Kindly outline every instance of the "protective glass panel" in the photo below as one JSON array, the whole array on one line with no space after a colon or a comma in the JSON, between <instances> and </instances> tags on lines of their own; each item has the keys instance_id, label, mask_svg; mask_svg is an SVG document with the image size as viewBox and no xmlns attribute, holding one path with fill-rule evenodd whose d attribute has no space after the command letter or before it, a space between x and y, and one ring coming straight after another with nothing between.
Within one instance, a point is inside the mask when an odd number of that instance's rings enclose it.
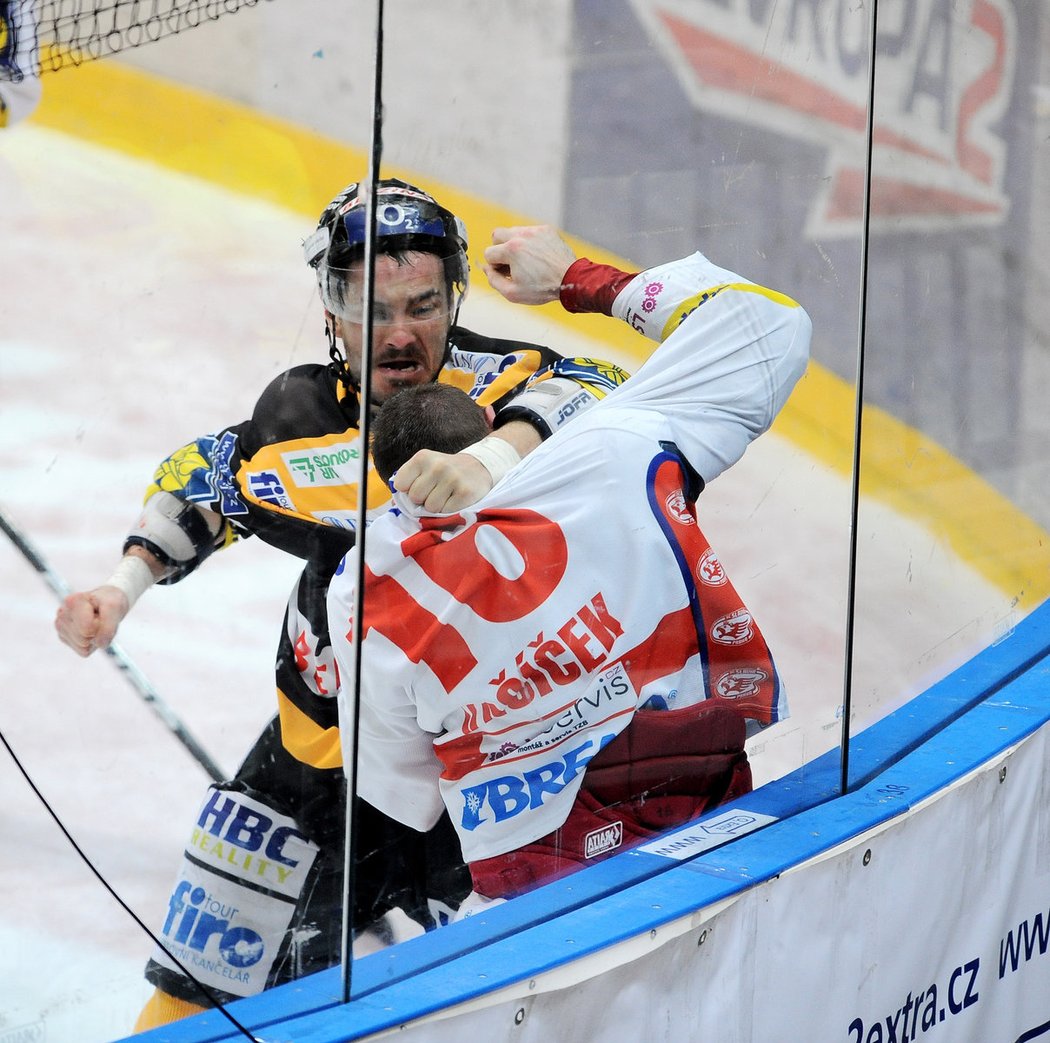
<instances>
[{"instance_id":1,"label":"protective glass panel","mask_svg":"<svg viewBox=\"0 0 1050 1043\"><path fill-rule=\"evenodd\" d=\"M383 174L418 183L467 226L472 270L448 382L493 412L557 355L574 360L535 385L527 411L567 449L524 471L535 484L448 529L421 522L406 575L369 561L379 581L365 591L364 693L373 701L358 744L352 905L355 961L367 986L369 955L455 918L464 895L513 896L564 874L615 887L582 872L751 788L738 751L747 749L754 786L797 772L799 805L824 798L836 773L845 611L851 400L861 250L858 218L828 180L862 149L864 26L842 25L838 38L804 12L725 10L713 21L686 4L587 3L508 13L466 2L456 18L420 2L387 22ZM344 803L337 693L354 672L350 588L338 583L339 627L326 618L326 581L358 529L361 442L350 385L327 371L326 305L337 350L352 361L365 308L332 292L332 280L358 285L356 261L331 253L315 271L317 217L337 192L365 175L372 64L368 35L331 32L346 12L315 0L312 15L280 2L44 79L40 113L10 130L3 195L19 220L8 246L24 274L5 322L5 454L12 466L4 507L53 575L84 592L109 577L129 528L171 554L226 538L186 531L185 499L231 518L240 539L173 584L147 592L119 628L120 657L78 659L51 633L52 593L14 542L5 553L12 631L29 635L10 658L5 734L95 868L170 952L164 956L124 909L85 876L31 796L15 892L26 899L4 927L68 974L27 974L3 1028L102 1040L129 1033L156 985L180 1002L147 1009L143 1027L210 1003L234 999L340 962ZM616 317L509 303L489 287L479 264L494 230L540 222L557 227L576 253L632 274L701 251L710 258L639 281ZM813 320L813 364L781 410L795 375L739 422L750 381L723 386L725 420L693 432L699 366L663 373L674 345L724 336L729 360L799 320L799 302ZM385 199L384 234L449 239L458 228L431 208ZM385 351L393 329L415 344L420 323L383 284L375 338ZM512 42L529 86L490 109L488 84L504 71L492 39ZM647 368L649 411L613 413L623 372L637 373L664 338L670 348ZM289 123L255 122L241 110L157 86L157 73L254 104ZM400 735L393 751L375 715L414 698L423 730ZM595 401L614 419L608 434L568 440ZM434 704L474 669L482 687L452 713ZM349 150L294 126L334 133L327 113L342 96ZM432 60L463 46L465 26L485 14L471 63ZM175 502L136 523L138 506L155 485ZM648 727L598 753L644 703ZM77 972L83 950L102 936L111 961ZM851 110L846 131L822 107L818 84ZM362 233L342 212L323 250ZM465 280L443 253L451 312ZM145 111L172 136L160 144L141 137ZM44 652L53 677L42 714L38 662ZM836 39L837 80L827 88L831 63L814 44ZM377 515L387 492L373 473L366 508ZM702 699L722 714L677 725ZM77 183L77 219L54 205ZM429 764L429 795L412 791L419 763ZM252 85L264 65L279 85L275 94ZM49 881L48 916L36 914L39 880ZM110 111L115 98L142 99L142 109ZM456 103L435 109L420 103L445 91ZM398 353L379 359L410 379ZM209 773L236 784L209 789Z\"/></svg>"},{"instance_id":2,"label":"protective glass panel","mask_svg":"<svg viewBox=\"0 0 1050 1043\"><path fill-rule=\"evenodd\" d=\"M1043 398L1046 390L1046 235L1045 104L1039 85L1046 59L1039 5L1005 2L881 5L879 12L864 366L864 401L856 573L856 640L852 668L851 733L858 733L1007 633L1048 594ZM879 765L866 763L850 773L853 781ZM945 704L945 716L965 707Z\"/></svg>"},{"instance_id":3,"label":"protective glass panel","mask_svg":"<svg viewBox=\"0 0 1050 1043\"><path fill-rule=\"evenodd\" d=\"M251 822L229 842L195 828L211 777L229 778L274 712L274 656L281 615L301 563L254 538L221 553L184 582L148 591L120 628L112 656L98 650L83 661L56 637L53 621L64 591L90 591L110 577L152 480L169 491L189 482L208 449L191 441L246 417L271 378L306 358L324 357L317 315L315 282L301 261L301 239L313 226L288 210L182 171L200 168L203 145L159 140L156 127L209 126L181 97L108 58L40 77L37 109L0 130L4 295L0 380L4 485L0 507L13 532L0 535L5 643L0 730L40 793L36 797L6 751L0 751L5 838L0 870L6 888L0 918L4 949L0 1039L101 1041L128 1036L154 987L142 976L154 944L131 914L157 934L181 934L187 949L227 954L225 980L234 983L259 963L228 902L212 890L179 889L183 850L232 868L253 858ZM229 39L205 60L192 32L172 43L190 55L184 67L216 63ZM275 889L286 866L271 857L258 879ZM45 799L93 868L85 864L44 808Z\"/></svg>"},{"instance_id":4,"label":"protective glass panel","mask_svg":"<svg viewBox=\"0 0 1050 1043\"><path fill-rule=\"evenodd\" d=\"M751 445L743 459L709 486L699 502L700 523L766 634L781 671L791 708L791 718L748 742L756 785L781 776L837 746L840 738L851 427L860 268L859 200L834 190L841 175L853 175L864 144L866 59L863 12L839 11L833 20L820 19L808 5L698 5L685 3L577 4L569 163L565 172L565 221L569 230L643 266L700 249L720 264L799 300L813 320L812 363L769 433Z\"/></svg>"},{"instance_id":5,"label":"protective glass panel","mask_svg":"<svg viewBox=\"0 0 1050 1043\"><path fill-rule=\"evenodd\" d=\"M443 257L448 312L458 315L445 381L493 415L558 356L565 359L516 406L553 441L460 519L418 518L407 504L370 545L362 611L354 556L328 581L366 516L384 516L389 489L374 469L359 503L363 439L350 372L366 308L330 284L357 284L357 260L326 252L342 236L356 248L366 225L344 212L319 240L317 216L369 167L374 10L354 19L334 0L276 1L176 36L148 25L86 29L81 67L67 26L41 80L8 78L0 193L9 220L2 352L3 560L8 648L0 729L39 796L4 753L4 805L15 823L2 863L8 892L0 936L20 961L6 976L0 1038L111 1039L130 1033L156 984L180 1001L149 1008L144 1026L325 970L319 996L376 983L392 948L436 927L452 953L485 943L490 921L452 924L468 891L550 916L568 879L577 896L620 888L638 864L615 859L634 843L651 847L707 809L760 808L769 783L790 778L791 812L838 792L845 694L849 696L847 742L996 638L1046 595L1046 520L1039 444L1046 333L1045 252L1045 26L1032 3L884 3L877 25L873 152L868 182L870 10L843 5L604 0L526 5L400 3L387 12L382 173L421 187L379 211L384 234ZM615 317L506 301L480 267L494 231L545 222L577 253L627 273L664 266L626 289ZM111 575L127 532L166 551L187 578L145 593L119 629L117 649L80 660L56 639L51 620L66 587L89 592ZM417 316L382 283L378 399L435 361ZM809 369L755 406L747 350L763 352L798 318L798 302L813 322ZM64 622L86 652L113 602L98 594ZM601 311L624 285L595 270L580 278L577 304ZM864 375L859 512L850 542L857 372ZM344 900L345 762L355 787L351 898ZM676 364L692 342L724 352L724 368ZM437 248L466 230L471 270L467 296L456 253ZM343 906L352 907L353 963L341 970ZM227 517L227 529L180 513L186 500ZM473 463L489 473L513 459L491 448ZM361 700L360 732L346 728L352 692ZM699 249L716 264L665 266ZM46 814L46 799L95 872ZM694 703L720 712L677 725Z\"/></svg>"}]
</instances>

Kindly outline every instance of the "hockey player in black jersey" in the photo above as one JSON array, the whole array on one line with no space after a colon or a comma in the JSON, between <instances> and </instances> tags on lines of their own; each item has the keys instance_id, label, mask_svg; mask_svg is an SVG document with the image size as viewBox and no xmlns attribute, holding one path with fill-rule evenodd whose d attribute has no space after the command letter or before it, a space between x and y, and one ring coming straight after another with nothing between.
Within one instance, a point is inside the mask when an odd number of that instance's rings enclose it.
<instances>
[{"instance_id":1,"label":"hockey player in black jersey","mask_svg":"<svg viewBox=\"0 0 1050 1043\"><path fill-rule=\"evenodd\" d=\"M295 592L299 616L286 615L276 662L278 711L229 783L209 789L195 823L160 928L165 944L223 1003L332 965L339 959L345 793L335 699L334 660L322 626L297 625L323 609L326 580L353 540L359 501L360 379L365 193L354 183L332 201L304 245L324 306L330 362L296 367L270 382L249 419L183 445L159 466L114 574L102 586L67 597L55 618L59 637L82 656L107 645L135 601L151 584L181 581L214 551L251 534L308 561ZM385 179L377 187L371 395L376 406L398 388L436 380L460 387L494 415L494 433L455 458L456 464L426 496L432 509L454 510L479 498L512 464L573 415L627 377L618 367L588 359L563 359L546 347L482 336L457 325L458 309L469 282L464 225L424 191L403 182ZM368 928L397 907L425 927L471 889L447 820L426 836L407 830L359 801L354 928ZM146 970L157 990L136 1025L141 1030L201 1010L207 1000L161 949ZM365 494L369 514L385 510L390 491L370 472Z\"/></svg>"}]
</instances>

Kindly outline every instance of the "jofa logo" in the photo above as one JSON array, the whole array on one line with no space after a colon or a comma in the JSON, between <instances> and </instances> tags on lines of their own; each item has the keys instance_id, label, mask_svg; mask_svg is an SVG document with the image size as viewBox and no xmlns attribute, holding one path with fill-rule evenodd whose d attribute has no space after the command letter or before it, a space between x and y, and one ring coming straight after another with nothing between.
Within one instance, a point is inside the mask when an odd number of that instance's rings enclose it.
<instances>
[{"instance_id":1,"label":"jofa logo","mask_svg":"<svg viewBox=\"0 0 1050 1043\"><path fill-rule=\"evenodd\" d=\"M618 848L622 843L623 837L623 826L622 821L617 821L587 834L584 839L584 858L591 859Z\"/></svg>"}]
</instances>

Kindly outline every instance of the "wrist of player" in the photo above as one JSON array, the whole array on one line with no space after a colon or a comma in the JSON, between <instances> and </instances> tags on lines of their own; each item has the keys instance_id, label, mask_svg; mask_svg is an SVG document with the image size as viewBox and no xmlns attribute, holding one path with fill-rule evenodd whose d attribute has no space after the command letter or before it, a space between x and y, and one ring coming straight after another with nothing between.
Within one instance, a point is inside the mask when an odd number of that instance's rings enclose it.
<instances>
[{"instance_id":1,"label":"wrist of player","mask_svg":"<svg viewBox=\"0 0 1050 1043\"><path fill-rule=\"evenodd\" d=\"M117 588L126 596L129 610L141 596L156 581L151 568L145 560L135 555L125 555L112 574L103 585Z\"/></svg>"},{"instance_id":2,"label":"wrist of player","mask_svg":"<svg viewBox=\"0 0 1050 1043\"><path fill-rule=\"evenodd\" d=\"M569 312L594 312L611 315L613 302L618 294L638 274L624 272L610 265L596 263L586 258L578 258L568 269L563 277L559 297L562 306Z\"/></svg>"},{"instance_id":3,"label":"wrist of player","mask_svg":"<svg viewBox=\"0 0 1050 1043\"><path fill-rule=\"evenodd\" d=\"M493 485L497 484L511 468L521 461L521 455L507 440L494 436L489 436L460 451L461 454L468 455L478 460L485 468L491 477Z\"/></svg>"}]
</instances>

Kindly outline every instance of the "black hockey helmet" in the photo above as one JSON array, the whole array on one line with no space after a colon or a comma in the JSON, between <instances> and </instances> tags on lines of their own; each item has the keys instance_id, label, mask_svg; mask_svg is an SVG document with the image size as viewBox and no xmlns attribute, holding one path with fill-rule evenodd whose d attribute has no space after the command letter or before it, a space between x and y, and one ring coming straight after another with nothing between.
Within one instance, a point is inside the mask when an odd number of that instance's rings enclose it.
<instances>
[{"instance_id":1,"label":"black hockey helmet","mask_svg":"<svg viewBox=\"0 0 1050 1043\"><path fill-rule=\"evenodd\" d=\"M422 252L436 255L444 260L451 315L455 315L468 284L467 233L462 221L442 206L428 193L403 181L391 178L379 180L376 191L376 252L400 256L408 252ZM344 300L343 287L346 274L363 261L367 229L365 184L355 182L346 187L322 212L316 231L303 243L306 262L317 271L322 299L329 310L339 315Z\"/></svg>"}]
</instances>

